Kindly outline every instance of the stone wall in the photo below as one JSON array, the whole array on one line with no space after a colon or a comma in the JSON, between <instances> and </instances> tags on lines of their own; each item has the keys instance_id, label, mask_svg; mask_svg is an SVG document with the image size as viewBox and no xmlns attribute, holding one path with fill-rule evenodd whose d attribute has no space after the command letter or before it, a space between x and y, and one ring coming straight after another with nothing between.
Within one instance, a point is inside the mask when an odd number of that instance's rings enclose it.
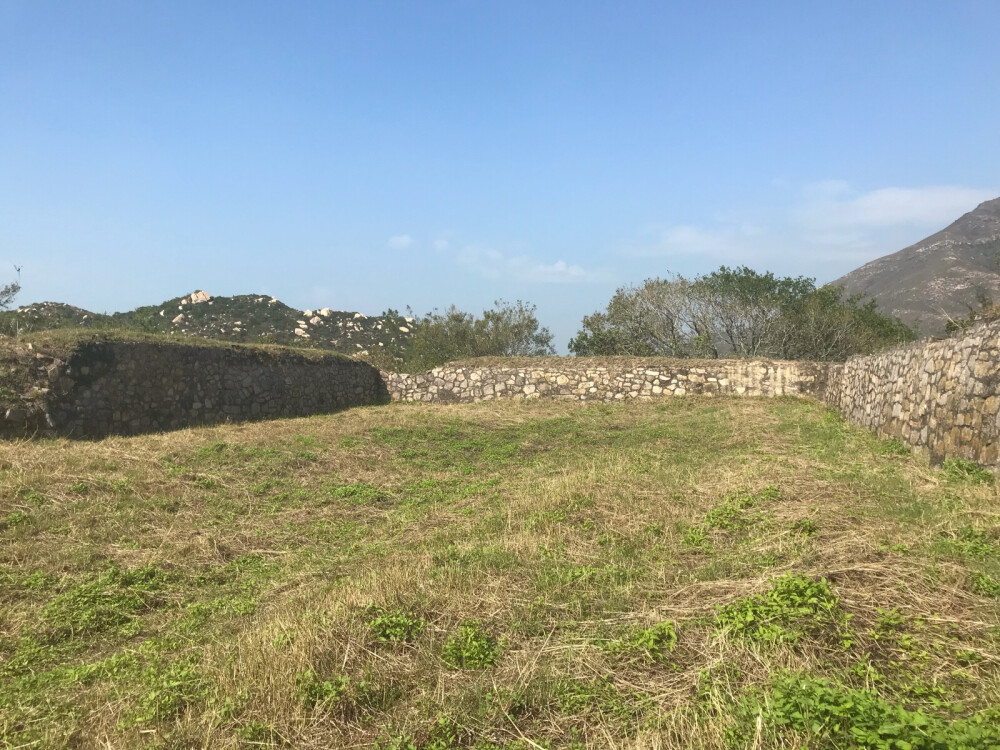
<instances>
[{"instance_id":1,"label":"stone wall","mask_svg":"<svg viewBox=\"0 0 1000 750\"><path fill-rule=\"evenodd\" d=\"M8 435L43 432L84 437L152 432L213 423L311 415L388 399L379 371L367 364L339 356L306 356L288 351L238 347L101 341L81 343L64 359L47 353L19 351L14 358L34 374L35 385L1 413L0 431Z\"/></svg>"},{"instance_id":2,"label":"stone wall","mask_svg":"<svg viewBox=\"0 0 1000 750\"><path fill-rule=\"evenodd\" d=\"M0 347L0 435L61 434L88 437L170 430L199 424L310 415L379 401L464 402L488 399L553 398L610 402L687 395L804 396L818 398L840 410L848 420L889 438L894 436L935 462L955 456L993 467L1000 465L1000 320L972 330L963 338L924 342L835 365L764 360L702 360L553 358L486 360L459 363L416 374L382 373L362 362L338 356L307 356L287 350L97 340L80 343L65 358L15 346Z\"/></svg>"},{"instance_id":3,"label":"stone wall","mask_svg":"<svg viewBox=\"0 0 1000 750\"><path fill-rule=\"evenodd\" d=\"M961 338L924 342L870 356L854 357L842 365L831 366L828 386L823 399L841 411L849 421L869 429L882 436L898 438L935 463L950 457L964 458L992 468L1000 463L1000 321L974 328Z\"/></svg>"},{"instance_id":4,"label":"stone wall","mask_svg":"<svg viewBox=\"0 0 1000 750\"><path fill-rule=\"evenodd\" d=\"M520 362L488 364L469 363L445 366L420 374L383 373L389 394L393 400L436 402L452 402L543 397L582 400L615 401L695 394L768 396L791 395L817 395L825 392L827 366L815 363L762 360L666 360L622 358L542 358Z\"/></svg>"}]
</instances>

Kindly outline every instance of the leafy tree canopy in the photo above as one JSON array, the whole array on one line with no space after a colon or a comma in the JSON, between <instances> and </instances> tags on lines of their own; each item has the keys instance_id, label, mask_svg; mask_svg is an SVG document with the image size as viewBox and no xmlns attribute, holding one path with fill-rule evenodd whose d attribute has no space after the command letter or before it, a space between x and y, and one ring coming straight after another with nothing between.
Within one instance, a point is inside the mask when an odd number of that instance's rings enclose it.
<instances>
[{"instance_id":1,"label":"leafy tree canopy","mask_svg":"<svg viewBox=\"0 0 1000 750\"><path fill-rule=\"evenodd\" d=\"M416 319L412 325L412 337L404 357L405 365L408 369L429 369L453 360L484 356L539 356L553 354L552 335L547 328L540 326L534 305L518 301L514 303L499 300L479 317L451 306L442 312L436 310Z\"/></svg>"}]
</instances>

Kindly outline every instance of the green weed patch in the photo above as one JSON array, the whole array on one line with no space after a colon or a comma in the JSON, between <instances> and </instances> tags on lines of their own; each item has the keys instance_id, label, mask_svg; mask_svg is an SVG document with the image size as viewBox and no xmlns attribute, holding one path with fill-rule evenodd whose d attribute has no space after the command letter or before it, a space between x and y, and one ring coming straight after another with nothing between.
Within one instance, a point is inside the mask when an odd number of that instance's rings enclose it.
<instances>
[{"instance_id":1,"label":"green weed patch","mask_svg":"<svg viewBox=\"0 0 1000 750\"><path fill-rule=\"evenodd\" d=\"M442 647L441 656L444 662L453 669L484 669L494 666L498 661L503 650L503 642L484 628L483 624L473 621L468 621L461 624L458 630L450 635Z\"/></svg>"},{"instance_id":2,"label":"green weed patch","mask_svg":"<svg viewBox=\"0 0 1000 750\"><path fill-rule=\"evenodd\" d=\"M841 611L839 600L825 579L816 580L799 574L788 574L776 579L769 590L761 594L745 597L718 609L715 622L716 633L745 640L771 644L794 644L804 637L826 633L838 635L842 639L847 639L845 629L849 616Z\"/></svg>"},{"instance_id":3,"label":"green weed patch","mask_svg":"<svg viewBox=\"0 0 1000 750\"><path fill-rule=\"evenodd\" d=\"M422 634L425 628L425 619L399 609L388 611L378 607L370 607L368 613L370 617L367 624L374 637L381 642L390 643L411 642Z\"/></svg>"},{"instance_id":4,"label":"green weed patch","mask_svg":"<svg viewBox=\"0 0 1000 750\"><path fill-rule=\"evenodd\" d=\"M678 638L673 622L665 621L646 628L636 629L620 638L609 641L604 647L610 653L633 657L638 657L649 663L661 663L667 661L677 644Z\"/></svg>"},{"instance_id":5,"label":"green weed patch","mask_svg":"<svg viewBox=\"0 0 1000 750\"><path fill-rule=\"evenodd\" d=\"M955 458L949 458L942 463L941 470L942 474L946 480L956 483L985 484L992 484L995 478L992 472L971 461Z\"/></svg>"},{"instance_id":6,"label":"green weed patch","mask_svg":"<svg viewBox=\"0 0 1000 750\"><path fill-rule=\"evenodd\" d=\"M972 592L985 597L1000 599L1000 581L987 573L977 571L973 571L970 575L970 589Z\"/></svg>"},{"instance_id":7,"label":"green weed patch","mask_svg":"<svg viewBox=\"0 0 1000 750\"><path fill-rule=\"evenodd\" d=\"M135 570L108 569L96 576L77 582L51 599L41 610L39 619L40 633L48 643L73 638L77 638L127 626L135 622L136 615L157 605L157 594L165 587L166 577L163 572L151 566Z\"/></svg>"},{"instance_id":8,"label":"green weed patch","mask_svg":"<svg viewBox=\"0 0 1000 750\"><path fill-rule=\"evenodd\" d=\"M1000 741L1000 711L992 709L963 718L951 719L908 709L885 700L873 691L846 688L831 681L795 673L777 675L766 693L741 705L745 728L732 734L734 740L751 740L754 730L750 728L758 721L779 736L787 732L793 732L808 738L809 747L828 748L856 747L877 750L985 750L996 747Z\"/></svg>"}]
</instances>

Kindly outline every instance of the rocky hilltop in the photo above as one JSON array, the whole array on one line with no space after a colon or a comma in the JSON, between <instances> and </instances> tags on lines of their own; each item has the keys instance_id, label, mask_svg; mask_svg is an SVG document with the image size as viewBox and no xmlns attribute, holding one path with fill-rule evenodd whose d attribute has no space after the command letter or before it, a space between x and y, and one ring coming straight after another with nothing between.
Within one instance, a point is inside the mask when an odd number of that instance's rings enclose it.
<instances>
[{"instance_id":1,"label":"rocky hilltop","mask_svg":"<svg viewBox=\"0 0 1000 750\"><path fill-rule=\"evenodd\" d=\"M268 343L307 347L358 355L399 352L409 341L413 319L402 316L391 310L377 316L323 308L315 310L297 310L268 295L241 295L230 297L215 297L204 291L199 290L187 295L122 313L100 314L62 303L46 302L27 305L0 315L0 331L33 332L67 327L130 328L148 332L181 334L238 343Z\"/></svg>"},{"instance_id":2,"label":"rocky hilltop","mask_svg":"<svg viewBox=\"0 0 1000 750\"><path fill-rule=\"evenodd\" d=\"M849 294L859 293L875 299L883 312L895 316L925 336L941 335L949 319L965 318L986 301L1000 302L1000 197L983 203L941 231L907 248L875 260L837 279L833 284L844 286Z\"/></svg>"}]
</instances>

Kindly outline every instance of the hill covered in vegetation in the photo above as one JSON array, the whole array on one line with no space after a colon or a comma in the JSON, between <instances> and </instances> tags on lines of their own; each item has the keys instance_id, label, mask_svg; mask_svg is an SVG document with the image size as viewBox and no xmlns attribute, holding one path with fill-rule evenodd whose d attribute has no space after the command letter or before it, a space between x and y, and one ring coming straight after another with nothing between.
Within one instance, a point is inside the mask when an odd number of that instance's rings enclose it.
<instances>
[{"instance_id":1,"label":"hill covered in vegetation","mask_svg":"<svg viewBox=\"0 0 1000 750\"><path fill-rule=\"evenodd\" d=\"M60 328L125 328L150 333L176 334L237 343L266 343L314 348L364 356L394 357L405 348L410 339L414 320L390 310L378 316L367 316L359 312L338 311L325 308L314 310L297 310L268 295L240 295L229 297L214 297L202 290L185 296L173 298L157 305L143 306L127 312L100 314L62 303L48 302L31 304L0 314L0 331L8 333L31 333Z\"/></svg>"}]
</instances>

